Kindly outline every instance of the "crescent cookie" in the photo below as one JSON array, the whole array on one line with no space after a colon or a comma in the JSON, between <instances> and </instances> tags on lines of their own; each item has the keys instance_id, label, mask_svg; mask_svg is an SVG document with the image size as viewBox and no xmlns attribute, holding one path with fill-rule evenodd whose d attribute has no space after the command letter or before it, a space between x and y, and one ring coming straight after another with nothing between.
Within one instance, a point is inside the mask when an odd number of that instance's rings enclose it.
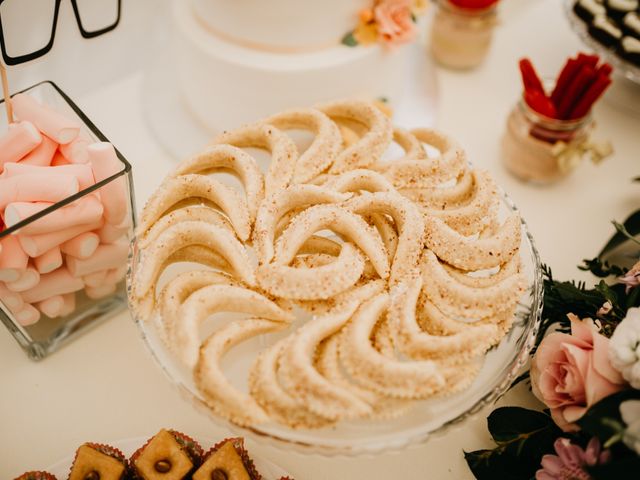
<instances>
[{"instance_id":1,"label":"crescent cookie","mask_svg":"<svg viewBox=\"0 0 640 480\"><path fill-rule=\"evenodd\" d=\"M271 155L271 160L265 178L265 194L268 196L291 184L298 157L297 149L294 142L283 132L272 125L257 123L243 126L231 131L226 131L214 138L211 144L227 144L241 148L258 148L267 150Z\"/></svg>"},{"instance_id":2,"label":"crescent cookie","mask_svg":"<svg viewBox=\"0 0 640 480\"><path fill-rule=\"evenodd\" d=\"M365 263L363 256L354 245L348 242L343 244L339 256L329 263L320 266L306 267L295 267L274 263L259 266L256 272L258 284L263 289L273 295L284 298L298 300L320 300L329 298L346 290L355 284L363 274Z\"/></svg>"},{"instance_id":3,"label":"crescent cookie","mask_svg":"<svg viewBox=\"0 0 640 480\"><path fill-rule=\"evenodd\" d=\"M160 187L151 197L143 209L137 235L141 236L176 203L185 199L196 197L210 201L221 209L229 219L240 239L244 241L248 240L251 232L251 224L249 210L246 200L234 189L214 179L199 174L189 174L176 177L170 177L165 180Z\"/></svg>"},{"instance_id":4,"label":"crescent cookie","mask_svg":"<svg viewBox=\"0 0 640 480\"><path fill-rule=\"evenodd\" d=\"M230 349L243 341L255 336L280 330L286 326L279 322L256 318L251 318L230 323L215 332L207 338L200 348L199 358L194 370L194 377L196 385L204 396L206 402L217 414L241 426L255 425L269 421L269 416L251 396L237 390L225 376L220 366L221 359Z\"/></svg>"},{"instance_id":5,"label":"crescent cookie","mask_svg":"<svg viewBox=\"0 0 640 480\"><path fill-rule=\"evenodd\" d=\"M381 238L377 231L366 223L362 217L336 205L316 205L305 210L293 218L289 225L276 242L274 262L283 265L289 264L309 237L316 232L327 229L339 234L359 247L372 263L376 271L381 278L387 278L390 270L387 253Z\"/></svg>"},{"instance_id":6,"label":"crescent cookie","mask_svg":"<svg viewBox=\"0 0 640 480\"><path fill-rule=\"evenodd\" d=\"M466 154L455 141L446 135L436 130L423 128L410 131L418 140L439 150L440 154L436 158L416 159L407 159L394 162L384 171L384 175L389 179L396 188L411 188L432 187L458 178L467 165Z\"/></svg>"},{"instance_id":7,"label":"crescent cookie","mask_svg":"<svg viewBox=\"0 0 640 480\"><path fill-rule=\"evenodd\" d=\"M191 270L178 275L167 283L161 291L158 297L158 301L159 309L161 314L160 318L162 323L159 326L162 338L168 344L170 348L173 348L173 343L168 340L174 336L174 326L179 320L179 310L184 302L191 294L200 289L213 284L226 285L238 285L238 282L230 276L222 273L206 270Z\"/></svg>"},{"instance_id":8,"label":"crescent cookie","mask_svg":"<svg viewBox=\"0 0 640 480\"><path fill-rule=\"evenodd\" d=\"M368 212L387 215L393 219L399 234L391 268L390 285L395 284L410 276L417 269L424 242L425 223L422 215L416 206L408 200L395 192L380 192L372 194L364 194L356 197L346 202L345 207L351 211L361 214Z\"/></svg>"},{"instance_id":9,"label":"crescent cookie","mask_svg":"<svg viewBox=\"0 0 640 480\"><path fill-rule=\"evenodd\" d=\"M231 285L218 285L214 284L202 288L191 294L182 304L179 310L178 319L174 324L172 331L174 337L169 340L174 341L181 360L187 367L192 367L196 364L200 342L199 326L210 316L219 312L232 312L243 313L271 320L288 323L293 320L292 314L284 310L275 303L262 295L243 287Z\"/></svg>"},{"instance_id":10,"label":"crescent cookie","mask_svg":"<svg viewBox=\"0 0 640 480\"><path fill-rule=\"evenodd\" d=\"M252 223L257 213L257 208L264 196L264 178L254 158L239 148L229 145L213 145L208 147L202 152L182 162L174 171L172 176L176 177L181 175L223 172L230 172L239 178L242 183L246 193L248 209Z\"/></svg>"},{"instance_id":11,"label":"crescent cookie","mask_svg":"<svg viewBox=\"0 0 640 480\"><path fill-rule=\"evenodd\" d=\"M386 292L374 297L362 305L355 314L341 336L340 347L340 359L349 375L360 385L383 395L400 398L410 399L427 398L445 386L445 380L438 366L435 362L428 360L406 362L389 358L378 351L371 343L371 335L377 322L386 311L389 305L389 296Z\"/></svg>"},{"instance_id":12,"label":"crescent cookie","mask_svg":"<svg viewBox=\"0 0 640 480\"><path fill-rule=\"evenodd\" d=\"M506 277L491 285L481 287L471 286L457 282L439 262L434 253L427 249L423 253L421 265L424 282L424 291L429 300L443 312L451 316L470 319L475 319L500 315L502 313L513 309L524 290L522 279L519 273Z\"/></svg>"},{"instance_id":13,"label":"crescent cookie","mask_svg":"<svg viewBox=\"0 0 640 480\"><path fill-rule=\"evenodd\" d=\"M313 185L293 185L271 195L264 200L258 211L254 229L254 242L258 257L260 263L267 263L271 261L274 255L273 244L276 234L276 228L280 220L289 212L301 207L327 203L339 203L348 199L349 195L343 194L321 187Z\"/></svg>"},{"instance_id":14,"label":"crescent cookie","mask_svg":"<svg viewBox=\"0 0 640 480\"><path fill-rule=\"evenodd\" d=\"M390 296L391 300L388 317L388 323L392 325L391 329L394 333L394 338L399 351L410 358L419 360L428 359L440 359L457 364L468 362L472 358L482 354L492 346L498 336L498 327L492 324L486 324L475 326L469 326L457 333L450 335L433 335L421 329L416 318L417 303L423 283L421 278L417 277L414 281L403 283L393 288Z\"/></svg>"},{"instance_id":15,"label":"crescent cookie","mask_svg":"<svg viewBox=\"0 0 640 480\"><path fill-rule=\"evenodd\" d=\"M171 211L163 216L147 230L139 240L139 244L144 248L159 237L158 236L168 228L185 221L202 221L218 227L227 229L235 235L235 231L229 221L228 218L218 211L204 205L193 205L179 208Z\"/></svg>"},{"instance_id":16,"label":"crescent cookie","mask_svg":"<svg viewBox=\"0 0 640 480\"><path fill-rule=\"evenodd\" d=\"M309 109L294 109L285 111L267 118L263 121L281 130L302 129L313 132L315 137L310 145L299 157L295 166L293 177L293 183L307 183L329 168L332 164L341 150L342 139L339 128L328 116L318 110Z\"/></svg>"},{"instance_id":17,"label":"crescent cookie","mask_svg":"<svg viewBox=\"0 0 640 480\"><path fill-rule=\"evenodd\" d=\"M358 193L363 190L370 192L395 191L394 186L381 174L372 170L362 169L356 169L341 174L329 177L323 185L323 187L336 191L345 193L349 192Z\"/></svg>"},{"instance_id":18,"label":"crescent cookie","mask_svg":"<svg viewBox=\"0 0 640 480\"><path fill-rule=\"evenodd\" d=\"M249 389L252 396L275 421L295 429L306 428L320 428L334 423L326 418L311 412L303 402L290 394L280 386L278 377L279 359L283 351L287 348L291 337L286 337L261 352L254 362L249 373Z\"/></svg>"},{"instance_id":19,"label":"crescent cookie","mask_svg":"<svg viewBox=\"0 0 640 480\"><path fill-rule=\"evenodd\" d=\"M387 116L372 103L358 100L346 100L323 104L315 107L328 115L332 120L339 119L346 119L364 126L367 131L354 142L339 153L329 172L335 174L356 168L365 167L377 163L391 142L393 133L391 124Z\"/></svg>"},{"instance_id":20,"label":"crescent cookie","mask_svg":"<svg viewBox=\"0 0 640 480\"><path fill-rule=\"evenodd\" d=\"M352 301L337 307L334 311L311 320L301 327L292 335L290 343L287 349L283 351L280 363L280 376L283 387L294 396L300 399L312 411L327 418L334 420L367 416L372 413L371 407L360 398L341 386L333 384L320 374L315 367L313 362L317 348L324 339L332 335L342 328L349 320L360 304L356 301Z\"/></svg>"},{"instance_id":21,"label":"crescent cookie","mask_svg":"<svg viewBox=\"0 0 640 480\"><path fill-rule=\"evenodd\" d=\"M167 229L141 253L141 267L137 275L133 286L135 295L139 298L143 297L150 291L154 291L155 285L166 264L168 258L185 247L193 245L200 245L208 248L220 254L233 269L236 276L248 285L255 285L255 275L247 253L243 245L228 230L200 221L187 221L175 225Z\"/></svg>"},{"instance_id":22,"label":"crescent cookie","mask_svg":"<svg viewBox=\"0 0 640 480\"><path fill-rule=\"evenodd\" d=\"M518 251L521 241L521 221L518 215L512 214L493 235L483 238L476 239L464 236L451 228L440 218L425 216L425 244L430 249L442 260L459 269L469 271L493 268L509 261Z\"/></svg>"}]
</instances>

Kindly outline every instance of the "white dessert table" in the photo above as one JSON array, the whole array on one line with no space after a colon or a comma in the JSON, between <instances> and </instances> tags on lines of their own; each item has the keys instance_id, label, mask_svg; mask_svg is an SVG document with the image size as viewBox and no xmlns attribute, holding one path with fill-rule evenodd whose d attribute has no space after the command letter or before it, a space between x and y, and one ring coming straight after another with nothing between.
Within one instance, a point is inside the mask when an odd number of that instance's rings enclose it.
<instances>
[{"instance_id":1,"label":"white dessert table","mask_svg":"<svg viewBox=\"0 0 640 480\"><path fill-rule=\"evenodd\" d=\"M489 170L521 209L531 229L544 262L551 265L557 278L590 278L575 267L582 259L594 256L612 232L609 219L621 220L639 205L640 188L629 180L640 173L637 164L640 128L638 113L613 100L619 92L612 91L595 111L601 137L612 139L616 154L601 165L582 164L567 181L543 188L522 184L508 175L499 163L499 143L506 117L521 90L516 60L528 55L542 72L556 73L566 57L582 48L576 36L570 32L558 0L510 0L501 6L502 25L497 29L494 46L484 66L472 72L453 72L440 69L437 73L441 93L438 126L452 133L464 146L475 165ZM153 434L162 427L171 427L199 437L221 438L230 434L193 410L170 385L144 348L138 332L128 313L122 313L38 364L28 360L8 332L0 328L0 478L12 478L27 470L44 468L71 453L83 441L110 441ZM486 428L487 408L473 419L424 445L401 452L368 458L326 458L300 455L251 442L250 449L280 464L297 479L313 480L350 478L473 479L463 459L463 451L492 447ZM152 139L144 119L140 99L142 76L134 70L124 78L77 97L78 103L133 164L138 206L142 205L173 163ZM499 403L535 406L525 386L507 394ZM640 109L639 92L635 90L636 109Z\"/></svg>"}]
</instances>

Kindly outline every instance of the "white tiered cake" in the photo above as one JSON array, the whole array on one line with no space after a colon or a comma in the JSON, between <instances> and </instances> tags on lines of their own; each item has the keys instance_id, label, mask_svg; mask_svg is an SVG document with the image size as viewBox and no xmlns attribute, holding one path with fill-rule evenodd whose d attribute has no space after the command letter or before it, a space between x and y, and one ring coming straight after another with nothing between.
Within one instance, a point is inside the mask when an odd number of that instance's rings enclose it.
<instances>
[{"instance_id":1,"label":"white tiered cake","mask_svg":"<svg viewBox=\"0 0 640 480\"><path fill-rule=\"evenodd\" d=\"M407 44L390 46L381 44L347 46L341 43L342 39L360 23L359 12L373 7L375 0L175 0L173 13L176 33L175 48L181 93L189 110L211 131L227 129L288 108L344 97L385 98L393 103L401 94L409 51ZM392 5L387 13L392 26L397 13ZM392 4L409 5L409 0L383 0Z\"/></svg>"}]
</instances>

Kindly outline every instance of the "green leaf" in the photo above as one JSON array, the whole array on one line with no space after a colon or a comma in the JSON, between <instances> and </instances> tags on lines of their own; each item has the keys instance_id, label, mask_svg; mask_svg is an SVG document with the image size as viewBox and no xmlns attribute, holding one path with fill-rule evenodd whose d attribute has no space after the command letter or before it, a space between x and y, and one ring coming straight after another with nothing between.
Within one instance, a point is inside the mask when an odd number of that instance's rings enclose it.
<instances>
[{"instance_id":1,"label":"green leaf","mask_svg":"<svg viewBox=\"0 0 640 480\"><path fill-rule=\"evenodd\" d=\"M626 242L630 236L634 236L640 233L640 209L630 215L621 226L624 228L624 231L619 230L616 226L617 231L615 235L611 238L599 254L598 256L601 257L615 248ZM620 225L615 222L614 225Z\"/></svg>"},{"instance_id":2,"label":"green leaf","mask_svg":"<svg viewBox=\"0 0 640 480\"><path fill-rule=\"evenodd\" d=\"M621 403L626 400L633 399L640 399L640 390L628 389L606 397L590 407L588 411L576 422L580 427L582 431L592 436L598 437L602 444L606 443L613 437L619 435L624 426L619 409Z\"/></svg>"},{"instance_id":3,"label":"green leaf","mask_svg":"<svg viewBox=\"0 0 640 480\"><path fill-rule=\"evenodd\" d=\"M353 31L348 33L342 38L341 43L349 47L354 47L358 45L358 42L354 35Z\"/></svg>"},{"instance_id":4,"label":"green leaf","mask_svg":"<svg viewBox=\"0 0 640 480\"><path fill-rule=\"evenodd\" d=\"M488 416L488 428L495 442L513 456L520 457L531 461L534 466L539 464L542 455L553 451L553 443L562 433L552 420L550 416L545 413L520 407L503 407L495 410Z\"/></svg>"}]
</instances>

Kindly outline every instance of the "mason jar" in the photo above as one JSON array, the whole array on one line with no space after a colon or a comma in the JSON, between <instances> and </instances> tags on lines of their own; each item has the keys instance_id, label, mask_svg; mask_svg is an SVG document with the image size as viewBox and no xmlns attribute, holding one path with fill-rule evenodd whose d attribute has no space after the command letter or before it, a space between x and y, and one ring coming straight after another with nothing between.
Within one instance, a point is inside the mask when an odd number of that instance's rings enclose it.
<instances>
[{"instance_id":1,"label":"mason jar","mask_svg":"<svg viewBox=\"0 0 640 480\"><path fill-rule=\"evenodd\" d=\"M522 97L509 114L502 142L502 160L507 170L520 179L543 184L555 182L568 175L577 165L581 157L580 146L584 144L588 139L593 126L593 121L590 114L578 119L566 120L555 119L544 116L532 109Z\"/></svg>"},{"instance_id":2,"label":"mason jar","mask_svg":"<svg viewBox=\"0 0 640 480\"><path fill-rule=\"evenodd\" d=\"M470 9L458 7L449 0L438 0L436 12L431 31L431 47L432 53L437 62L444 66L457 69L468 69L476 67L483 62L489 50L492 41L494 29L497 23L497 2L485 8Z\"/></svg>"}]
</instances>

